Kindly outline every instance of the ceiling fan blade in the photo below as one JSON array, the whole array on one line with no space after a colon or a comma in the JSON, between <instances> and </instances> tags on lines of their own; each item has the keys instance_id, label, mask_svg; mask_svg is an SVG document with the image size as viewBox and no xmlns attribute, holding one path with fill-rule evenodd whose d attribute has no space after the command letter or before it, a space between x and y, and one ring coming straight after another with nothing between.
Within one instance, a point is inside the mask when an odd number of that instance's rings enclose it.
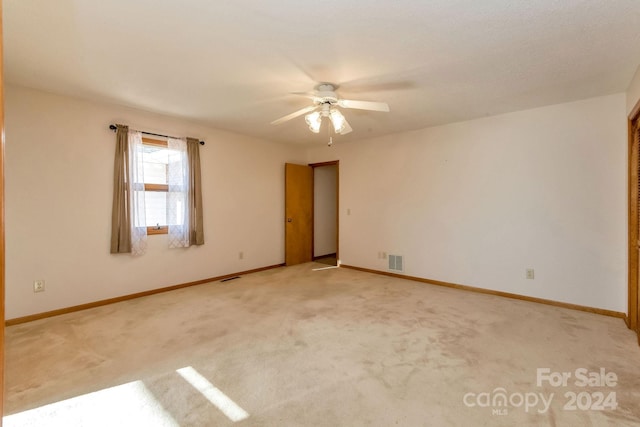
<instances>
[{"instance_id":1,"label":"ceiling fan blade","mask_svg":"<svg viewBox=\"0 0 640 427\"><path fill-rule=\"evenodd\" d=\"M345 117L344 122L344 129L339 133L342 135L348 134L349 133L353 130L346 119Z\"/></svg>"},{"instance_id":2,"label":"ceiling fan blade","mask_svg":"<svg viewBox=\"0 0 640 427\"><path fill-rule=\"evenodd\" d=\"M318 107L316 106L309 106L304 108L293 113L287 115L271 122L272 125L277 125L297 117L314 110Z\"/></svg>"},{"instance_id":3,"label":"ceiling fan blade","mask_svg":"<svg viewBox=\"0 0 640 427\"><path fill-rule=\"evenodd\" d=\"M390 111L387 103L381 102L362 101L341 99L337 101L339 106L345 108L358 109L375 111L388 112Z\"/></svg>"},{"instance_id":4,"label":"ceiling fan blade","mask_svg":"<svg viewBox=\"0 0 640 427\"><path fill-rule=\"evenodd\" d=\"M412 89L416 87L416 83L409 81L398 81L394 82L365 84L359 85L348 83L350 84L343 84L341 92L344 94L354 94L368 92L393 91Z\"/></svg>"},{"instance_id":5,"label":"ceiling fan blade","mask_svg":"<svg viewBox=\"0 0 640 427\"><path fill-rule=\"evenodd\" d=\"M292 92L291 94L305 97L311 99L315 100L317 97L315 93L313 92Z\"/></svg>"}]
</instances>

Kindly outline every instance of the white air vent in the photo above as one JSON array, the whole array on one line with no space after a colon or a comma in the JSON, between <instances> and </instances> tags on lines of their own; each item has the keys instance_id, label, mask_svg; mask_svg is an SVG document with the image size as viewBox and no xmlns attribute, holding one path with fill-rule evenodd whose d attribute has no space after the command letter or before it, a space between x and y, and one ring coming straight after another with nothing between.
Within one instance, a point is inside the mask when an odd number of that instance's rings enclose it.
<instances>
[{"instance_id":1,"label":"white air vent","mask_svg":"<svg viewBox=\"0 0 640 427\"><path fill-rule=\"evenodd\" d=\"M392 271L403 272L404 270L403 256L399 255L390 255L388 256L389 264L389 270Z\"/></svg>"}]
</instances>

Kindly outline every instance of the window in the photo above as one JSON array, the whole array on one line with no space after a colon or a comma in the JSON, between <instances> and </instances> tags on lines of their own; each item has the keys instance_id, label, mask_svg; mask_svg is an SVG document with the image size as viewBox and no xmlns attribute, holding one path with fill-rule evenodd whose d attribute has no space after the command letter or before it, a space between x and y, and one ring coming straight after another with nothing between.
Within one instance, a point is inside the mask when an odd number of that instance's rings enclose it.
<instances>
[{"instance_id":1,"label":"window","mask_svg":"<svg viewBox=\"0 0 640 427\"><path fill-rule=\"evenodd\" d=\"M114 168L114 188L112 214L111 253L130 253L135 256L145 254L147 247L146 239L148 234L168 234L168 248L186 248L192 245L203 245L204 241L200 168L199 141L194 138L181 138L167 137L166 141L142 137L142 132L128 129L126 125L115 125L116 133L116 144Z\"/></svg>"},{"instance_id":2,"label":"window","mask_svg":"<svg viewBox=\"0 0 640 427\"><path fill-rule=\"evenodd\" d=\"M187 160L184 157L185 153L169 148L167 141L156 140L148 138L142 138L143 156L144 193L140 195L144 197L145 215L145 224L147 228L147 234L168 234L168 225L175 226L181 226L185 224L186 186L186 172L185 165L181 163ZM173 174L171 180L169 175L173 168ZM168 166L172 162L172 168Z\"/></svg>"},{"instance_id":3,"label":"window","mask_svg":"<svg viewBox=\"0 0 640 427\"><path fill-rule=\"evenodd\" d=\"M148 138L142 138L144 150L144 161L143 165L144 181L144 187L145 221L148 235L157 234L168 234L167 203L169 149L166 141L157 140Z\"/></svg>"}]
</instances>

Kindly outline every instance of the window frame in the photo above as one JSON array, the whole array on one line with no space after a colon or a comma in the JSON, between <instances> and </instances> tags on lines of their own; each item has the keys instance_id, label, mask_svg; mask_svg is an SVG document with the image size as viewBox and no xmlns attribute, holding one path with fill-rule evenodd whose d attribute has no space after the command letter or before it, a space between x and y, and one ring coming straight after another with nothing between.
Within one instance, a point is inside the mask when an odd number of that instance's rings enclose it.
<instances>
[{"instance_id":1,"label":"window frame","mask_svg":"<svg viewBox=\"0 0 640 427\"><path fill-rule=\"evenodd\" d=\"M168 184L154 184L144 183L144 192L168 192ZM168 234L168 224L157 226L147 226L147 235L153 235ZM142 141L143 145L145 145L163 148L168 148L168 142L166 141L142 137Z\"/></svg>"}]
</instances>

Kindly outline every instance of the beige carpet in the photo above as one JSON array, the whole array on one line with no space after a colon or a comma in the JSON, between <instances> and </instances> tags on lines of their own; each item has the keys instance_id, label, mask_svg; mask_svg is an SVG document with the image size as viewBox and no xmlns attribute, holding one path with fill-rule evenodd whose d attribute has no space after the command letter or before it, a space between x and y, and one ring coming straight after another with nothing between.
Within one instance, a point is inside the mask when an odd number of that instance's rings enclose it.
<instances>
[{"instance_id":1,"label":"beige carpet","mask_svg":"<svg viewBox=\"0 0 640 427\"><path fill-rule=\"evenodd\" d=\"M640 423L640 352L635 337L620 319L417 283L340 268L311 271L323 264L310 264L255 273L226 283L217 282L6 328L6 426L145 426L479 426L483 425L636 426ZM576 370L582 368L598 377L601 367L617 376L617 382L584 387L577 386ZM549 368L549 373L571 372L566 386L537 385L537 368ZM615 395L618 409L612 410L611 392ZM571 392L578 398L572 411ZM552 402L546 409L542 399Z\"/></svg>"}]
</instances>

